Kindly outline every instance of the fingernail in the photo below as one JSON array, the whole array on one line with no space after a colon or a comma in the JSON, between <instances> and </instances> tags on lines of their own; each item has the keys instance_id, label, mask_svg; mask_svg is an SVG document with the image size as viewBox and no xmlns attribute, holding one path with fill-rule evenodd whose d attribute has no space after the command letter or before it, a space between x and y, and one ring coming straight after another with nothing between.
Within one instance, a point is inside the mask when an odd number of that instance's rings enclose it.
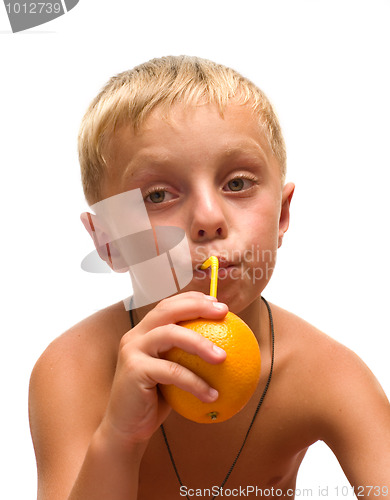
<instances>
[{"instance_id":1,"label":"fingernail","mask_svg":"<svg viewBox=\"0 0 390 500\"><path fill-rule=\"evenodd\" d=\"M209 395L211 400L214 401L218 398L219 395L217 390L216 390L212 388L210 388L209 391Z\"/></svg>"},{"instance_id":2,"label":"fingernail","mask_svg":"<svg viewBox=\"0 0 390 500\"><path fill-rule=\"evenodd\" d=\"M218 302L214 303L213 304L214 308L215 308L220 311L226 310L227 307L226 304Z\"/></svg>"},{"instance_id":3,"label":"fingernail","mask_svg":"<svg viewBox=\"0 0 390 500\"><path fill-rule=\"evenodd\" d=\"M212 301L217 301L216 297L209 295L205 295L205 298Z\"/></svg>"},{"instance_id":4,"label":"fingernail","mask_svg":"<svg viewBox=\"0 0 390 500\"><path fill-rule=\"evenodd\" d=\"M213 346L213 350L216 354L220 355L225 354L225 351L221 348L218 346L214 344Z\"/></svg>"}]
</instances>

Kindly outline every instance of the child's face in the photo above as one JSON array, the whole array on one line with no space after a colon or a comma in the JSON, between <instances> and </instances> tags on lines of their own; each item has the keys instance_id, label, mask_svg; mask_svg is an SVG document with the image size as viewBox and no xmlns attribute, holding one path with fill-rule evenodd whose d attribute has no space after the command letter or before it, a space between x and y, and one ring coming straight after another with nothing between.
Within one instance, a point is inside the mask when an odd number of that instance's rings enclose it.
<instances>
[{"instance_id":1,"label":"child's face","mask_svg":"<svg viewBox=\"0 0 390 500\"><path fill-rule=\"evenodd\" d=\"M108 174L103 186L103 198L137 188L141 189L152 226L178 226L185 230L189 242L194 268L194 278L185 290L196 290L209 293L209 277L197 267L211 255L219 256L221 266L218 285L218 299L227 303L233 312L239 312L259 296L269 280L274 267L277 249L288 226L290 200L295 186L288 184L282 189L279 165L256 118L247 106L229 105L222 118L214 105L195 106L186 108L176 104L165 119L158 108L149 117L139 132L135 134L130 126L121 128L112 139L108 152Z\"/></svg>"}]
</instances>

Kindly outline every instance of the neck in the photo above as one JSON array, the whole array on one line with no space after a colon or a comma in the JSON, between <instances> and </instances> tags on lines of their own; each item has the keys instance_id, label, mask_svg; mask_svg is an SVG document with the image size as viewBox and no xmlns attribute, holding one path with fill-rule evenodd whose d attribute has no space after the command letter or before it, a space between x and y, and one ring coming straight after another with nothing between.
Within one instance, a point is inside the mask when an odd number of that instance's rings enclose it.
<instances>
[{"instance_id":1,"label":"neck","mask_svg":"<svg viewBox=\"0 0 390 500\"><path fill-rule=\"evenodd\" d=\"M238 314L238 315L251 329L255 335L259 342L267 335L268 327L268 313L263 302L259 296L249 305Z\"/></svg>"},{"instance_id":2,"label":"neck","mask_svg":"<svg viewBox=\"0 0 390 500\"><path fill-rule=\"evenodd\" d=\"M133 310L133 317L135 325L136 325L159 303L157 302L152 304L151 304L134 309Z\"/></svg>"}]
</instances>

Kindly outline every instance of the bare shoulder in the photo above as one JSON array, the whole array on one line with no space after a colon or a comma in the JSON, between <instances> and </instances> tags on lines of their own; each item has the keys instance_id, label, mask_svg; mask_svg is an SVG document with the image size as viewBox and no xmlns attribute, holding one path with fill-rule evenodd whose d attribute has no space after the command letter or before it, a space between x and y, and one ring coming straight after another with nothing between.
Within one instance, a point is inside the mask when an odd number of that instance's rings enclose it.
<instances>
[{"instance_id":1,"label":"bare shoulder","mask_svg":"<svg viewBox=\"0 0 390 500\"><path fill-rule=\"evenodd\" d=\"M337 384L341 388L348 385L348 391L357 384L361 385L366 382L376 391L383 392L371 371L358 355L350 349L303 319L279 307L272 305L274 317L276 334L280 349L279 353L281 363L288 364L290 370L297 374L301 372L301 376L309 378L312 384L322 385L321 390L326 393L327 388L333 388Z\"/></svg>"},{"instance_id":2,"label":"bare shoulder","mask_svg":"<svg viewBox=\"0 0 390 500\"><path fill-rule=\"evenodd\" d=\"M359 357L349 349L300 318L273 305L275 323L276 352L279 357L276 374L279 392L276 400L290 420L294 418L300 422L308 442L322 440L333 450L351 484L357 488L363 485L375 485L389 488L388 472L390 468L390 405L385 393L371 371Z\"/></svg>"},{"instance_id":3,"label":"bare shoulder","mask_svg":"<svg viewBox=\"0 0 390 500\"><path fill-rule=\"evenodd\" d=\"M116 350L121 338L126 331L130 329L130 323L126 312L122 303L118 303L101 310L81 321L51 342L38 360L34 368L33 375L38 371L43 370L52 366L60 367L59 365L66 367L72 364L77 364L82 368L87 368L92 367L97 357L101 363L101 355L104 359L104 364L113 362L116 357Z\"/></svg>"},{"instance_id":4,"label":"bare shoulder","mask_svg":"<svg viewBox=\"0 0 390 500\"><path fill-rule=\"evenodd\" d=\"M76 377L79 385L83 374L92 374L96 377L101 378L115 369L118 345L123 334L130 329L130 324L122 303L118 303L99 311L80 322L58 337L51 343L39 358L32 372L31 383L38 382L38 379L43 378L42 383L52 380L57 376L61 378L64 385L71 382L72 378ZM67 376L63 378L65 372Z\"/></svg>"},{"instance_id":5,"label":"bare shoulder","mask_svg":"<svg viewBox=\"0 0 390 500\"><path fill-rule=\"evenodd\" d=\"M75 476L80 467L90 439L100 422L105 410L115 370L118 348L121 338L130 328L129 316L121 302L96 313L82 321L54 340L39 358L31 375L29 397L29 412L31 431L37 459L39 486L49 490L42 493L42 498L56 497L56 490L61 488L65 489L70 477Z\"/></svg>"},{"instance_id":6,"label":"bare shoulder","mask_svg":"<svg viewBox=\"0 0 390 500\"><path fill-rule=\"evenodd\" d=\"M352 442L358 434L362 435L362 423L365 422L365 431L368 436L368 425L372 426L371 440L380 440L375 430L382 429L382 437L390 437L390 405L385 393L369 368L357 354L331 337L297 316L276 306L272 306L274 315L276 342L276 357L279 361L277 374L281 384L281 391L287 399L291 398L291 405L297 405L294 410L310 417L311 426L316 429L318 439L322 439L335 449L339 444L341 434L345 440L349 435Z\"/></svg>"}]
</instances>

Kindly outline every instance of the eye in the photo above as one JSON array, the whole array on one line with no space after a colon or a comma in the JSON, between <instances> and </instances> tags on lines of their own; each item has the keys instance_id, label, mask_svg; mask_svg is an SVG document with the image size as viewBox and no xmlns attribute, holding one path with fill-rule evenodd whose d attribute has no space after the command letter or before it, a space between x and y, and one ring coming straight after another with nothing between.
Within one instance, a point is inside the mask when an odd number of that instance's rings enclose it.
<instances>
[{"instance_id":1,"label":"eye","mask_svg":"<svg viewBox=\"0 0 390 500\"><path fill-rule=\"evenodd\" d=\"M160 187L155 187L146 192L144 196L145 202L153 204L158 204L169 201L174 198L173 197L172 193L168 192L166 188Z\"/></svg>"},{"instance_id":2,"label":"eye","mask_svg":"<svg viewBox=\"0 0 390 500\"><path fill-rule=\"evenodd\" d=\"M256 179L251 177L238 176L233 178L229 181L227 183L224 187L224 190L230 192L237 192L250 189L255 183L256 185Z\"/></svg>"},{"instance_id":3,"label":"eye","mask_svg":"<svg viewBox=\"0 0 390 500\"><path fill-rule=\"evenodd\" d=\"M160 203L164 201L165 199L165 191L161 190L157 190L152 192L146 197L147 200L148 198L150 202L155 203Z\"/></svg>"},{"instance_id":4,"label":"eye","mask_svg":"<svg viewBox=\"0 0 390 500\"><path fill-rule=\"evenodd\" d=\"M228 186L231 191L239 191L243 189L244 185L244 180L241 178L231 179L227 184Z\"/></svg>"}]
</instances>

